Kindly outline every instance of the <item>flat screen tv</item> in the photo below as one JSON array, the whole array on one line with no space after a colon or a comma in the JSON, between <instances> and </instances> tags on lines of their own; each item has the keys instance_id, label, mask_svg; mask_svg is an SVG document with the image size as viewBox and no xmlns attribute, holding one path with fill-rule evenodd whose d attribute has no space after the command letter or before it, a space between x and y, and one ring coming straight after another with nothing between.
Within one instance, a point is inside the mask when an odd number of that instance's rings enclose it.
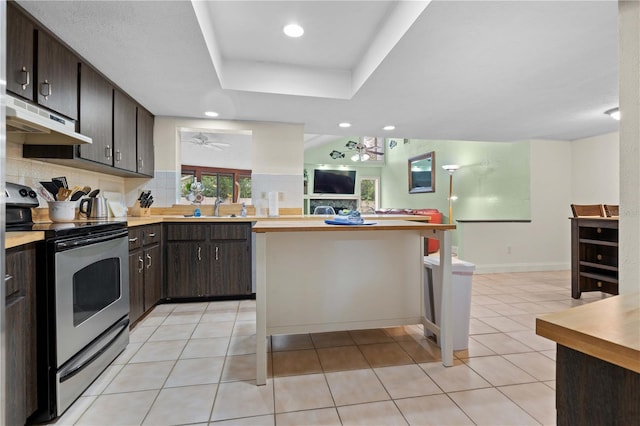
<instances>
[{"instance_id":1,"label":"flat screen tv","mask_svg":"<svg viewBox=\"0 0 640 426\"><path fill-rule=\"evenodd\" d=\"M313 192L317 194L355 194L355 187L356 171L348 170L337 170L315 169L314 172L314 177Z\"/></svg>"}]
</instances>

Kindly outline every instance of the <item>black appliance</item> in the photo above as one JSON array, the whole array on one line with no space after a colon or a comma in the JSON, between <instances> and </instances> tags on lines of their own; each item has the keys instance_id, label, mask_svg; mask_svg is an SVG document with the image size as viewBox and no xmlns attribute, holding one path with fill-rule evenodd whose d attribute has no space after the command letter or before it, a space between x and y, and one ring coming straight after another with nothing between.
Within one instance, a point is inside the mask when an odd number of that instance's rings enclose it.
<instances>
[{"instance_id":1,"label":"black appliance","mask_svg":"<svg viewBox=\"0 0 640 426\"><path fill-rule=\"evenodd\" d=\"M67 223L33 223L31 208L38 206L37 194L28 186L6 183L6 231L43 231L45 239L37 244L36 299L37 303L38 409L29 422L48 421L62 414L127 346L129 339L128 231L125 221L96 220Z\"/></svg>"}]
</instances>

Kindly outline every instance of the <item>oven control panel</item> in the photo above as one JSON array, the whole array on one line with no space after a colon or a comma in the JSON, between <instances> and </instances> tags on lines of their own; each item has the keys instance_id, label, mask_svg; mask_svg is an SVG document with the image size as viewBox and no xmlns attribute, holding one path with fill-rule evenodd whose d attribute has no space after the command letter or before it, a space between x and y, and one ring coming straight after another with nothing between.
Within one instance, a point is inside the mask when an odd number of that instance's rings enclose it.
<instances>
[{"instance_id":1,"label":"oven control panel","mask_svg":"<svg viewBox=\"0 0 640 426\"><path fill-rule=\"evenodd\" d=\"M5 201L7 206L24 207L38 207L39 203L36 192L31 188L27 186L8 182L7 181L5 189Z\"/></svg>"}]
</instances>

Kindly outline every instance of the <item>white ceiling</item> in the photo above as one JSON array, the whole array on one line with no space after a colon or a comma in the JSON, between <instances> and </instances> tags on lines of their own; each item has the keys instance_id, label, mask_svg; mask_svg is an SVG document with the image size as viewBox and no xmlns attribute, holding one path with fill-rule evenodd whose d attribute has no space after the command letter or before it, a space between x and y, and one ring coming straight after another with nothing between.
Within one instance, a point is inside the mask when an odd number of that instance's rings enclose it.
<instances>
[{"instance_id":1,"label":"white ceiling","mask_svg":"<svg viewBox=\"0 0 640 426\"><path fill-rule=\"evenodd\" d=\"M617 50L617 1L597 1L243 1L19 1L20 5L153 113L162 116L203 117L204 110L218 111L220 119L304 123L309 146L342 136L360 136L505 141L539 138L571 140L616 131L619 124L602 113L618 103ZM283 36L281 27L294 20L305 27L305 35L297 40ZM350 130L336 127L342 120L354 123ZM381 128L390 123L397 128L388 134Z\"/></svg>"}]
</instances>

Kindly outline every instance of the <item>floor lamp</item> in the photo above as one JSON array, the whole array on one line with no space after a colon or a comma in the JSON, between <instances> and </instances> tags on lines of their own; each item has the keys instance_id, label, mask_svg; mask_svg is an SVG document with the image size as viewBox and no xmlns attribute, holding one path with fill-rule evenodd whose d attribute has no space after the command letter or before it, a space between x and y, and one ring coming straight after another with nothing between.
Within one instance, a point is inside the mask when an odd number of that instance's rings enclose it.
<instances>
[{"instance_id":1,"label":"floor lamp","mask_svg":"<svg viewBox=\"0 0 640 426\"><path fill-rule=\"evenodd\" d=\"M445 166L441 166L449 173L449 224L453 224L452 217L452 179L454 172L461 166L457 165L443 165Z\"/></svg>"}]
</instances>

